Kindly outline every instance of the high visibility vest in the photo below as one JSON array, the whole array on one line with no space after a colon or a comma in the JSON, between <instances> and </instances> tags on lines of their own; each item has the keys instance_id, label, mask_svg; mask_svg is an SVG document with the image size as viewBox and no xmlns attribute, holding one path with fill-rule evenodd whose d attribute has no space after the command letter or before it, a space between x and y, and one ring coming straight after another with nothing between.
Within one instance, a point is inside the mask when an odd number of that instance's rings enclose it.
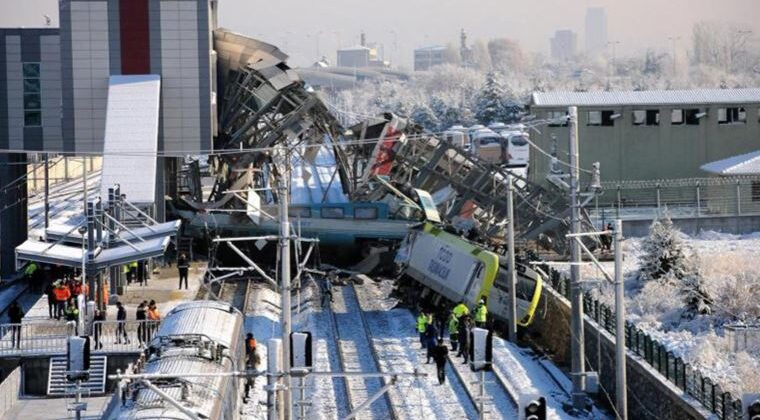
<instances>
[{"instance_id":1,"label":"high visibility vest","mask_svg":"<svg viewBox=\"0 0 760 420\"><path fill-rule=\"evenodd\" d=\"M456 318L460 318L464 315L468 315L469 314L469 310L465 304L461 303L456 306L455 307L452 312L453 312Z\"/></svg>"},{"instance_id":2,"label":"high visibility vest","mask_svg":"<svg viewBox=\"0 0 760 420\"><path fill-rule=\"evenodd\" d=\"M256 350L256 346L257 344L255 339L253 338L249 339L246 339L246 348L248 352L252 352Z\"/></svg>"},{"instance_id":3,"label":"high visibility vest","mask_svg":"<svg viewBox=\"0 0 760 420\"><path fill-rule=\"evenodd\" d=\"M486 322L487 314L487 308L485 304L480 304L476 307L475 312L475 317L474 317L476 322L484 323Z\"/></svg>"},{"instance_id":4,"label":"high visibility vest","mask_svg":"<svg viewBox=\"0 0 760 420\"><path fill-rule=\"evenodd\" d=\"M56 287L54 290L54 294L56 298L57 301L66 301L71 297L70 292L68 288L64 287Z\"/></svg>"},{"instance_id":5,"label":"high visibility vest","mask_svg":"<svg viewBox=\"0 0 760 420\"><path fill-rule=\"evenodd\" d=\"M426 329L428 321L428 317L424 314L421 313L417 318L417 329L419 333L424 333Z\"/></svg>"},{"instance_id":6,"label":"high visibility vest","mask_svg":"<svg viewBox=\"0 0 760 420\"><path fill-rule=\"evenodd\" d=\"M455 316L450 316L448 324L448 328L449 334L453 337L451 338L455 337L458 332L459 323L459 319Z\"/></svg>"},{"instance_id":7,"label":"high visibility vest","mask_svg":"<svg viewBox=\"0 0 760 420\"><path fill-rule=\"evenodd\" d=\"M147 313L147 316L149 320L156 321L160 320L160 315L157 309L152 309L154 310L149 309Z\"/></svg>"},{"instance_id":8,"label":"high visibility vest","mask_svg":"<svg viewBox=\"0 0 760 420\"><path fill-rule=\"evenodd\" d=\"M25 274L29 276L33 275L37 270L38 268L38 266L33 262L27 266L25 270Z\"/></svg>"}]
</instances>

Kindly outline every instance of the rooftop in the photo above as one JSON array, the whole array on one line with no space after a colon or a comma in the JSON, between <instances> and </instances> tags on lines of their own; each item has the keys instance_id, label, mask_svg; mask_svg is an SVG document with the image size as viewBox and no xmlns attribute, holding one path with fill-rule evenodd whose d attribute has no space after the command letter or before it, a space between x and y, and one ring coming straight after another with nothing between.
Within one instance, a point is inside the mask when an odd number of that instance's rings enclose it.
<instances>
[{"instance_id":1,"label":"rooftop","mask_svg":"<svg viewBox=\"0 0 760 420\"><path fill-rule=\"evenodd\" d=\"M681 90L633 91L603 91L581 92L534 92L531 101L531 106L542 107L581 106L668 105L691 104L731 104L760 103L760 88L747 88L743 89L703 89Z\"/></svg>"},{"instance_id":2,"label":"rooftop","mask_svg":"<svg viewBox=\"0 0 760 420\"><path fill-rule=\"evenodd\" d=\"M728 176L735 175L755 175L760 174L760 150L757 151L735 156L721 160L708 163L702 166L701 169L705 171L720 175Z\"/></svg>"},{"instance_id":3,"label":"rooftop","mask_svg":"<svg viewBox=\"0 0 760 420\"><path fill-rule=\"evenodd\" d=\"M417 48L416 47L415 51L439 51L446 50L447 46L434 45L436 46L428 46Z\"/></svg>"}]
</instances>

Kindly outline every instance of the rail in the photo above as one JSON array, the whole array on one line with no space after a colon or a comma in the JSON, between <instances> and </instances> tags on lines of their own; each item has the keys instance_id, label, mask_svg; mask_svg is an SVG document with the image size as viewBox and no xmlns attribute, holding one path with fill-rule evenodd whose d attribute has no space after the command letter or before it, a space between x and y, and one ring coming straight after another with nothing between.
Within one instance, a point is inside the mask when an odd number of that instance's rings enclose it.
<instances>
[{"instance_id":1,"label":"rail","mask_svg":"<svg viewBox=\"0 0 760 420\"><path fill-rule=\"evenodd\" d=\"M93 322L91 341L91 352L136 352L145 349L155 335L161 321L142 320L114 321L97 321Z\"/></svg>"},{"instance_id":2,"label":"rail","mask_svg":"<svg viewBox=\"0 0 760 420\"><path fill-rule=\"evenodd\" d=\"M625 333L626 337L625 342L627 349L640 357L678 388L697 400L704 407L713 413L721 420L739 420L743 419L742 410L742 401L729 392L724 392L722 386L677 356L664 345L630 322L626 322ZM615 327L615 312L613 308L597 300L587 292L584 297L584 308L585 314L594 320L598 326L613 334ZM548 285L569 300L570 296L570 283L568 278L549 266L544 265L539 267L546 272L550 273Z\"/></svg>"},{"instance_id":3,"label":"rail","mask_svg":"<svg viewBox=\"0 0 760 420\"><path fill-rule=\"evenodd\" d=\"M27 354L53 354L65 352L68 337L76 333L75 322L27 322L29 323L5 324L0 325L0 356L15 356Z\"/></svg>"}]
</instances>

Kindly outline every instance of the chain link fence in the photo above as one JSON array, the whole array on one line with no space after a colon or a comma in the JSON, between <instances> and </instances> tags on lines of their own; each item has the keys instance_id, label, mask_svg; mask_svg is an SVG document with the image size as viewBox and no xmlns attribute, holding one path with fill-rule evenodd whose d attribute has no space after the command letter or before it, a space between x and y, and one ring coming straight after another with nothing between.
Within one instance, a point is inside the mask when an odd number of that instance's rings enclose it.
<instances>
[{"instance_id":1,"label":"chain link fence","mask_svg":"<svg viewBox=\"0 0 760 420\"><path fill-rule=\"evenodd\" d=\"M614 218L631 219L652 219L667 212L672 218L717 217L715 216L760 215L760 176L745 176L741 177L724 177L639 181L602 182L603 192L588 208L594 220L610 220Z\"/></svg>"},{"instance_id":2,"label":"chain link fence","mask_svg":"<svg viewBox=\"0 0 760 420\"><path fill-rule=\"evenodd\" d=\"M700 402L704 407L716 415L719 419L732 420L743 420L742 400L736 397L729 392L724 392L722 386L706 376L669 350L662 344L632 323L626 321L625 334L626 346L628 350L634 352L677 387ZM611 334L615 335L615 312L613 308L597 300L587 292L584 297L584 312L600 326ZM549 285L566 298L570 299L570 283L569 279L556 270L546 265L542 265L538 267L550 274Z\"/></svg>"}]
</instances>

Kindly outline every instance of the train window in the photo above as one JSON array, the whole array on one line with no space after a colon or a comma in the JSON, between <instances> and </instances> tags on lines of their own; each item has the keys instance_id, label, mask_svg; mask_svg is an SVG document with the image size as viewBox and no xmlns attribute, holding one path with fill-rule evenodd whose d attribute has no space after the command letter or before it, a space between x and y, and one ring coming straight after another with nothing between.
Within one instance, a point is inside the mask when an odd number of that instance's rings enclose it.
<instances>
[{"instance_id":1,"label":"train window","mask_svg":"<svg viewBox=\"0 0 760 420\"><path fill-rule=\"evenodd\" d=\"M358 207L354 209L354 218L362 220L372 220L378 218L378 209L374 207Z\"/></svg>"},{"instance_id":2,"label":"train window","mask_svg":"<svg viewBox=\"0 0 760 420\"><path fill-rule=\"evenodd\" d=\"M345 213L344 208L340 207L323 207L321 210L321 218L328 219L341 219L345 217Z\"/></svg>"},{"instance_id":3,"label":"train window","mask_svg":"<svg viewBox=\"0 0 760 420\"><path fill-rule=\"evenodd\" d=\"M760 202L760 182L756 181L752 181L751 184L751 198L752 202Z\"/></svg>"},{"instance_id":4,"label":"train window","mask_svg":"<svg viewBox=\"0 0 760 420\"><path fill-rule=\"evenodd\" d=\"M291 217L310 218L311 216L311 209L307 207L291 207L289 210L289 216Z\"/></svg>"}]
</instances>

